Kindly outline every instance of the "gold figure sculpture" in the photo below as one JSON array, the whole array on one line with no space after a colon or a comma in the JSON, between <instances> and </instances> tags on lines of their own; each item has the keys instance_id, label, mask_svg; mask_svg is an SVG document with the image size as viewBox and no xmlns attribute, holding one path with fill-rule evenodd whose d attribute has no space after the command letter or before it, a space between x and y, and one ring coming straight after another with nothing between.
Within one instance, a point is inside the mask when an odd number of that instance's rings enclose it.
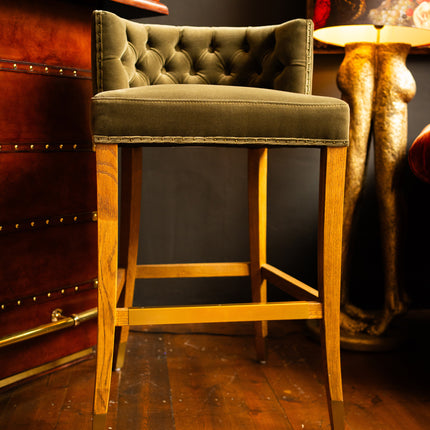
<instances>
[{"instance_id":1,"label":"gold figure sculpture","mask_svg":"<svg viewBox=\"0 0 430 430\"><path fill-rule=\"evenodd\" d=\"M402 264L400 260L402 227L402 197L400 184L401 168L406 156L407 134L407 103L414 97L416 89L415 82L405 63L410 48L410 44L396 43L377 44L371 43L352 43L345 46L345 57L338 73L337 82L343 98L349 103L351 109L350 146L348 154L345 196L343 252L342 307L341 325L343 332L351 334L364 334L378 336L385 332L392 319L397 315L405 311L408 302L401 281ZM366 311L353 305L348 298L349 249L357 205L364 184L371 130L373 129L375 160L376 190L379 208L384 270L384 308L377 312Z\"/></svg>"}]
</instances>

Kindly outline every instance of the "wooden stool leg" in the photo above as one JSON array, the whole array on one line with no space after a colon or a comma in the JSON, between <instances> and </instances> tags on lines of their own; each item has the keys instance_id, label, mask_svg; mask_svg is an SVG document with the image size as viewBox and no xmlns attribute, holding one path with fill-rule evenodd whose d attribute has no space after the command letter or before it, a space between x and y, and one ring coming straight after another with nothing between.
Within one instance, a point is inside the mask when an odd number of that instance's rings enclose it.
<instances>
[{"instance_id":1,"label":"wooden stool leg","mask_svg":"<svg viewBox=\"0 0 430 430\"><path fill-rule=\"evenodd\" d=\"M95 384L93 430L100 430L104 428L108 407L110 386L111 382L114 341L116 305L117 276L118 230L118 148L114 145L96 145L97 175L98 215L98 248L99 256L98 281L98 331L96 377Z\"/></svg>"},{"instance_id":2,"label":"wooden stool leg","mask_svg":"<svg viewBox=\"0 0 430 430\"><path fill-rule=\"evenodd\" d=\"M138 250L141 202L142 178L142 147L134 148L122 148L121 153L121 216L120 237L119 266L125 269L125 284L121 302L117 307L131 307L133 303ZM118 344L116 348L116 354L114 366L115 369L121 369L124 363L127 343L129 332L129 326L122 326L118 331Z\"/></svg>"},{"instance_id":3,"label":"wooden stool leg","mask_svg":"<svg viewBox=\"0 0 430 430\"><path fill-rule=\"evenodd\" d=\"M318 278L320 293L323 303L323 319L321 325L321 341L323 353L323 358L326 375L326 388L332 430L344 430L344 415L340 355L340 293L341 271L342 237L343 204L344 194L344 178L347 147L341 148L325 148L321 150L320 196L318 244Z\"/></svg>"},{"instance_id":4,"label":"wooden stool leg","mask_svg":"<svg viewBox=\"0 0 430 430\"><path fill-rule=\"evenodd\" d=\"M267 196L267 170L268 152L267 148L248 149L248 191L249 213L249 230L250 252L250 272L252 295L253 302L258 302L265 303L267 300L267 285L266 281L262 279L261 270L261 266L266 263ZM262 362L266 361L266 350L265 339L267 336L267 321L259 321L255 322L256 334L255 338L257 359Z\"/></svg>"}]
</instances>

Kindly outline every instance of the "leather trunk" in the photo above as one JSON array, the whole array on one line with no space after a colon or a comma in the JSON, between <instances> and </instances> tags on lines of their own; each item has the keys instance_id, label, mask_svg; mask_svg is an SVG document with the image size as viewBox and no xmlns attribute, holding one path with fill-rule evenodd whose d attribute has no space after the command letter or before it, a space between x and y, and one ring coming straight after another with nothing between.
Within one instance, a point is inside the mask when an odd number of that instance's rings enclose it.
<instances>
[{"instance_id":1,"label":"leather trunk","mask_svg":"<svg viewBox=\"0 0 430 430\"><path fill-rule=\"evenodd\" d=\"M89 125L89 110L92 91L91 68L91 15L93 9L108 9L134 18L168 13L167 7L158 0L0 0L0 387L5 386L87 356L91 353L97 339L96 309L97 305L97 229L95 163L95 153L92 146ZM42 326L51 325L51 315L59 309L73 323L79 315L86 315L82 324L22 341L16 342L18 333L27 335Z\"/></svg>"},{"instance_id":2,"label":"leather trunk","mask_svg":"<svg viewBox=\"0 0 430 430\"><path fill-rule=\"evenodd\" d=\"M0 269L0 337L10 336L51 322L51 312L60 308L67 317L97 307L97 243L95 157L91 142L89 126L89 102L92 92L90 43L92 2L13 0L1 0L0 5ZM66 356L72 359L89 354L96 341L96 318L80 325L0 348L0 386L10 383L51 367L61 364Z\"/></svg>"}]
</instances>

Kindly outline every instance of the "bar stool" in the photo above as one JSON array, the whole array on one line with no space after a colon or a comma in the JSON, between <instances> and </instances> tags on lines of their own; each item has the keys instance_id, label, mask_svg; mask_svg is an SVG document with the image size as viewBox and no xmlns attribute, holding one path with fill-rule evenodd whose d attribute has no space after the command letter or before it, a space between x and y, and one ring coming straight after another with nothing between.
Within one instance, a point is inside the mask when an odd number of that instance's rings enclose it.
<instances>
[{"instance_id":1,"label":"bar stool","mask_svg":"<svg viewBox=\"0 0 430 430\"><path fill-rule=\"evenodd\" d=\"M96 11L93 16L93 78L95 95L92 100L92 129L97 161L99 268L98 301L98 337L93 429L104 429L107 412L114 350L115 328L121 328L116 366L122 366L129 326L135 325L255 321L257 358L265 360L265 340L268 320L321 319L321 335L327 394L332 428L338 430L344 428L340 357L339 324L342 220L345 165L349 128L349 108L342 100L310 95L313 58L312 22L300 19L273 26L234 28L181 27L144 24L128 21L108 12ZM215 146L248 148L248 183L250 262L137 265L137 257L142 166L142 148L146 146ZM318 245L318 289L309 286L266 263L266 203L268 150L275 147L310 147L321 152ZM213 277L250 276L253 303L238 304L171 307L137 308L132 306L135 279ZM266 282L273 284L297 300L284 302L266 302ZM118 147L122 153L121 186L121 227L118 235L119 204Z\"/></svg>"}]
</instances>

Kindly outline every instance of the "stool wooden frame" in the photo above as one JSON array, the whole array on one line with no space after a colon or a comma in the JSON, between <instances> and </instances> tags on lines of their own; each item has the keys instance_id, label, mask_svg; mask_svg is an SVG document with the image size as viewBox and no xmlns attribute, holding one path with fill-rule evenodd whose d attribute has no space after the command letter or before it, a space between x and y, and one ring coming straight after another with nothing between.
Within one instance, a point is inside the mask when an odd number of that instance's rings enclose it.
<instances>
[{"instance_id":1,"label":"stool wooden frame","mask_svg":"<svg viewBox=\"0 0 430 430\"><path fill-rule=\"evenodd\" d=\"M98 318L99 328L93 429L104 429L108 406L112 367L114 359L115 327L121 327L115 367L122 367L129 326L136 325L255 321L257 357L260 361L265 360L265 340L268 320L309 319L321 319L321 342L330 417L332 429L339 430L344 428L343 398L341 381L339 324L340 306L341 246L345 169L347 147L329 147L315 148L321 150L318 234L318 290L309 286L266 263L267 148L248 148L248 181L250 262L149 265L137 265L138 236L139 230L142 165L142 147L122 147L121 240L119 248L118 233L119 205L118 200L118 146L114 144L96 144L98 198L98 237L99 255ZM250 276L253 303L221 305L143 308L132 307L135 278L165 278L222 277L229 276ZM266 303L266 285L268 281L298 300L286 302Z\"/></svg>"}]
</instances>

